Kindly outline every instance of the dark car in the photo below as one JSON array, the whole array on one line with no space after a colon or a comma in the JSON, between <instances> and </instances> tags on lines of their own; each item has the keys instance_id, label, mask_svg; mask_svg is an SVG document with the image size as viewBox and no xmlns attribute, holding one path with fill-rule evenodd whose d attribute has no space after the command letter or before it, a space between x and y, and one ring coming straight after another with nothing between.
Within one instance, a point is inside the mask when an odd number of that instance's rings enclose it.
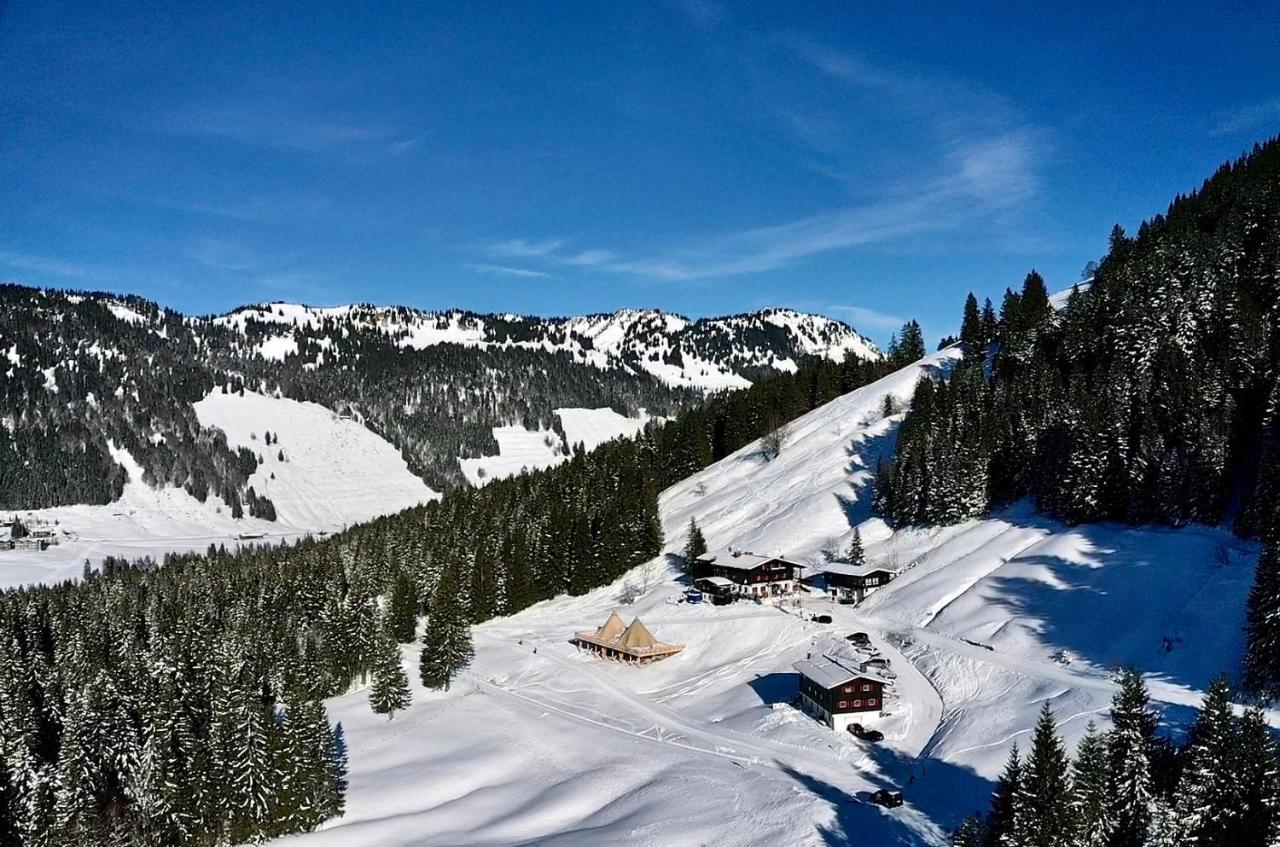
<instances>
[{"instance_id":1,"label":"dark car","mask_svg":"<svg viewBox=\"0 0 1280 847\"><path fill-rule=\"evenodd\" d=\"M847 636L846 635L846 640L856 645L870 645L870 639L866 632L855 632Z\"/></svg>"},{"instance_id":2,"label":"dark car","mask_svg":"<svg viewBox=\"0 0 1280 847\"><path fill-rule=\"evenodd\" d=\"M884 737L882 732L878 730L865 728L861 723L851 723L848 728L849 732L859 739L870 742L878 742L883 741Z\"/></svg>"},{"instance_id":3,"label":"dark car","mask_svg":"<svg viewBox=\"0 0 1280 847\"><path fill-rule=\"evenodd\" d=\"M870 794L868 799L871 803L882 806L886 808L894 808L903 805L903 794L899 791L893 791L886 789L882 789Z\"/></svg>"},{"instance_id":4,"label":"dark car","mask_svg":"<svg viewBox=\"0 0 1280 847\"><path fill-rule=\"evenodd\" d=\"M813 619L814 622L821 624L832 624L832 617L827 614L819 614L821 615L816 615Z\"/></svg>"}]
</instances>

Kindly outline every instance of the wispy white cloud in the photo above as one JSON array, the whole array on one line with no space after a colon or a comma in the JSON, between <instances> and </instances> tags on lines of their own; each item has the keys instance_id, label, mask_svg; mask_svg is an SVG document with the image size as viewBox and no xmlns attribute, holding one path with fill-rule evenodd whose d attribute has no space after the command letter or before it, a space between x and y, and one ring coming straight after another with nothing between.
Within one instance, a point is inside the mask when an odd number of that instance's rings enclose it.
<instances>
[{"instance_id":1,"label":"wispy white cloud","mask_svg":"<svg viewBox=\"0 0 1280 847\"><path fill-rule=\"evenodd\" d=\"M282 97L225 101L193 105L161 121L161 130L175 134L309 154L357 154L390 157L402 155L415 147L423 135L409 137L393 128L341 115L335 115L326 109L305 109Z\"/></svg>"},{"instance_id":2,"label":"wispy white cloud","mask_svg":"<svg viewBox=\"0 0 1280 847\"><path fill-rule=\"evenodd\" d=\"M1210 134L1216 137L1236 134L1256 129L1266 124L1274 125L1280 118L1280 98L1223 112L1218 115L1216 123Z\"/></svg>"},{"instance_id":3,"label":"wispy white cloud","mask_svg":"<svg viewBox=\"0 0 1280 847\"><path fill-rule=\"evenodd\" d=\"M465 266L473 271L486 274L522 278L550 278L551 274L546 272L504 265L480 263L473 263Z\"/></svg>"},{"instance_id":4,"label":"wispy white cloud","mask_svg":"<svg viewBox=\"0 0 1280 847\"><path fill-rule=\"evenodd\" d=\"M859 329L866 332L898 330L907 322L906 318L859 306L831 305L826 310L844 316Z\"/></svg>"},{"instance_id":5,"label":"wispy white cloud","mask_svg":"<svg viewBox=\"0 0 1280 847\"><path fill-rule=\"evenodd\" d=\"M963 230L980 223L1006 220L1036 196L1039 187L1038 168L1048 141L1045 132L1023 120L1002 97L959 80L887 70L805 38L784 39L784 46L839 92L866 94L868 104L882 106L913 134L911 152L890 159L894 167L872 181L858 183L845 162L817 164L850 192L847 202L802 217L705 237L665 249L643 252L586 245L568 250L563 239L536 241L516 239L493 246L498 254L536 259L545 263L673 282L692 281L772 271L824 253L869 245L884 245L918 235ZM821 156L848 148L848 138L822 136L838 133L821 113L813 119L782 108L801 144Z\"/></svg>"},{"instance_id":6,"label":"wispy white cloud","mask_svg":"<svg viewBox=\"0 0 1280 847\"><path fill-rule=\"evenodd\" d=\"M512 257L530 258L547 256L555 252L565 245L565 240L560 238L537 240L529 240L517 238L486 245L486 251L494 255Z\"/></svg>"},{"instance_id":7,"label":"wispy white cloud","mask_svg":"<svg viewBox=\"0 0 1280 847\"><path fill-rule=\"evenodd\" d=\"M706 29L714 28L726 22L729 17L729 10L723 3L716 0L677 0L678 6L688 19L697 26Z\"/></svg>"},{"instance_id":8,"label":"wispy white cloud","mask_svg":"<svg viewBox=\"0 0 1280 847\"><path fill-rule=\"evenodd\" d=\"M46 274L67 278L88 280L101 279L106 275L105 270L99 266L70 261L59 258L5 250L0 250L0 265L6 266L31 273Z\"/></svg>"}]
</instances>

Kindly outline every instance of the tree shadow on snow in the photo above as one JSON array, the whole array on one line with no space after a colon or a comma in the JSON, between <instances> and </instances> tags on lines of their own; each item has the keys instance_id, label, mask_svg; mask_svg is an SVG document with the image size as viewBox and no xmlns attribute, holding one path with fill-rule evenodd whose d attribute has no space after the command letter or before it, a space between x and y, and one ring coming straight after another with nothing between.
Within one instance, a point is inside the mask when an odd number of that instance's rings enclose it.
<instances>
[{"instance_id":1,"label":"tree shadow on snow","mask_svg":"<svg viewBox=\"0 0 1280 847\"><path fill-rule=\"evenodd\" d=\"M847 478L859 473L867 474L864 478L856 482L850 480L850 494L835 493L835 497L850 528L855 527L871 517L871 506L873 482L876 465L880 457L892 455L897 437L897 426L886 432L868 439L852 441L846 448L846 453L851 459L844 469Z\"/></svg>"},{"instance_id":2,"label":"tree shadow on snow","mask_svg":"<svg viewBox=\"0 0 1280 847\"><path fill-rule=\"evenodd\" d=\"M903 757L885 747L874 747L870 753L883 777L870 776L876 787L902 791L905 805L895 809L883 809L869 801L870 791L852 793L783 765L782 770L806 789L831 804L835 812L835 820L829 825L815 827L825 845L880 845L925 843L924 838L909 822L911 818L925 817L944 835L948 834L971 812L986 809L994 784L969 770L936 760L920 760Z\"/></svg>"},{"instance_id":3,"label":"tree shadow on snow","mask_svg":"<svg viewBox=\"0 0 1280 847\"><path fill-rule=\"evenodd\" d=\"M1074 546L1071 558L1046 553L1015 556L1016 565L984 578L982 590L988 604L1001 613L973 621L960 635L986 643L1008 630L1013 638L1021 628L1045 645L1045 655L1028 658L1068 665L1083 659L1099 669L1131 665L1163 679L1202 690L1219 671L1235 675L1244 649L1244 613L1257 547L1215 529L1199 526L1178 529L1150 526L1135 528L1112 523L1086 524L1070 528L1021 504L994 515L1019 527L1044 529L1059 536L1048 546ZM945 612L938 622L948 630Z\"/></svg>"}]
</instances>

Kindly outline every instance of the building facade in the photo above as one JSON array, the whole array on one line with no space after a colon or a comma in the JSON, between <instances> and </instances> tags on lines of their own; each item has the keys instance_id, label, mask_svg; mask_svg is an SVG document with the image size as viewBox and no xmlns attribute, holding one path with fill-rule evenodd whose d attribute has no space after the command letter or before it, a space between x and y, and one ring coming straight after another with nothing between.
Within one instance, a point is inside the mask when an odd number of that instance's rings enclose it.
<instances>
[{"instance_id":1,"label":"building facade","mask_svg":"<svg viewBox=\"0 0 1280 847\"><path fill-rule=\"evenodd\" d=\"M786 595L795 592L798 574L803 565L777 557L763 556L742 551L716 551L698 559L699 577L714 577L726 580L732 585L732 591L737 597L752 598L762 598Z\"/></svg>"},{"instance_id":2,"label":"building facade","mask_svg":"<svg viewBox=\"0 0 1280 847\"><path fill-rule=\"evenodd\" d=\"M793 666L799 675L799 708L839 732L847 731L850 724L857 723L870 727L876 725L883 716L886 679L873 671L846 660L825 656L796 662Z\"/></svg>"}]
</instances>

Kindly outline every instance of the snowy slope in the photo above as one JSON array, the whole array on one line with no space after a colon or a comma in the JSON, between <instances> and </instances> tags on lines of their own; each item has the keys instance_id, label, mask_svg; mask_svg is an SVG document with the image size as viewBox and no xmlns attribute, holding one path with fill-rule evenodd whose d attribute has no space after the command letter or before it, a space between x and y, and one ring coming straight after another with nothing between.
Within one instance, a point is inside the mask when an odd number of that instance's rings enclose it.
<instances>
[{"instance_id":1,"label":"snowy slope","mask_svg":"<svg viewBox=\"0 0 1280 847\"><path fill-rule=\"evenodd\" d=\"M278 511L275 523L249 517L232 519L229 508L214 495L202 503L180 488L152 488L142 481L142 471L127 452L116 450L112 457L127 470L130 478L120 499L107 505L77 505L19 512L25 523L56 526L61 543L43 552L0 551L0 587L79 577L86 559L96 564L105 556L162 558L165 552L206 550L210 544L234 545L250 539L255 543L295 539L304 535L337 530L349 524L398 510L438 496L408 469L398 451L359 423L339 419L323 406L245 392L244 396L215 393L194 405L202 425L222 428L231 446L247 446L265 459L249 480L257 492L270 496ZM265 429L280 437L279 444L266 448L262 437Z\"/></svg>"},{"instance_id":2,"label":"snowy slope","mask_svg":"<svg viewBox=\"0 0 1280 847\"><path fill-rule=\"evenodd\" d=\"M983 805L1010 744L1027 734L1043 701L1050 702L1072 743L1090 717L1102 720L1115 688L1106 671L1120 662L1141 666L1169 721L1183 722L1212 674L1238 661L1243 603L1256 553L1254 546L1211 528L1066 527L1018 505L996 516L951 527L894 532L868 514L866 481L877 457L890 450L900 416L881 417L885 395L908 401L920 375L946 370L957 354L949 349L822 407L791 424L780 457L767 462L754 444L663 493L661 507L669 551L680 549L688 519L696 516L710 544L815 559L824 544L845 542L860 526L870 560L904 567L904 575L856 608L811 596L801 609L743 604L719 607L672 604L680 587L663 559L585 597L563 597L475 628L476 664L449 693L415 691L416 703L390 723L371 714L362 692L330 701L331 714L346 728L352 765L347 814L318 832L288 839L310 845L487 844L939 844L963 815ZM790 663L854 629L867 631L898 673L884 744L873 747L826 730L787 704L796 689ZM639 613L658 638L686 644L684 653L639 670L591 661L567 643L571 632L599 624L613 607L625 581L646 590L624 617ZM887 785L903 787L908 805L887 813L860 800L865 791ZM814 609L832 614L836 624L825 628L802 618ZM410 677L416 679L416 650L405 648Z\"/></svg>"},{"instance_id":3,"label":"snowy slope","mask_svg":"<svg viewBox=\"0 0 1280 847\"><path fill-rule=\"evenodd\" d=\"M458 460L467 482L477 486L525 472L550 467L565 461L574 445L581 444L589 451L610 440L621 437L631 437L643 430L651 418L642 409L639 417L629 418L607 407L596 409L563 408L555 410L564 431L565 439L552 430L530 431L518 425L496 427L492 430L499 447L499 454Z\"/></svg>"}]
</instances>

